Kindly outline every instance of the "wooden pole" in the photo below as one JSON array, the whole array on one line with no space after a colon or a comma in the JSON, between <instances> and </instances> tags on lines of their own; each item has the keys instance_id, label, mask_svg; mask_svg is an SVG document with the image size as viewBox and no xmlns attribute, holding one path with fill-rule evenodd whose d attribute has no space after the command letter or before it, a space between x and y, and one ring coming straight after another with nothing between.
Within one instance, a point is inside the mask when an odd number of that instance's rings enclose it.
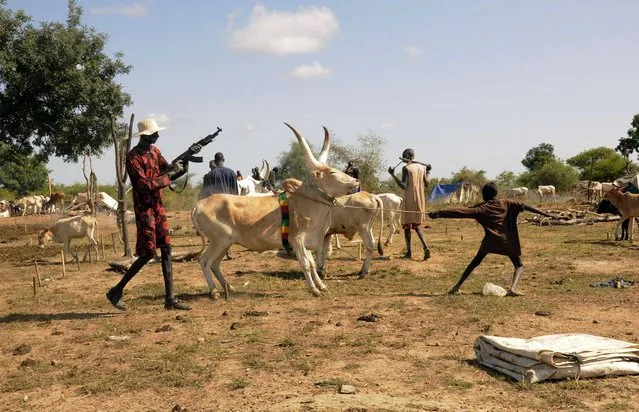
<instances>
[{"instance_id":1,"label":"wooden pole","mask_svg":"<svg viewBox=\"0 0 639 412\"><path fill-rule=\"evenodd\" d=\"M230 300L230 295L229 286L228 282L225 281L224 286L225 296L225 300L228 301Z\"/></svg>"},{"instance_id":2,"label":"wooden pole","mask_svg":"<svg viewBox=\"0 0 639 412\"><path fill-rule=\"evenodd\" d=\"M117 255L117 252L115 244L115 233L113 233L111 234L113 249L115 254L116 253Z\"/></svg>"},{"instance_id":3,"label":"wooden pole","mask_svg":"<svg viewBox=\"0 0 639 412\"><path fill-rule=\"evenodd\" d=\"M24 223L24 232L27 233L27 225L28 224Z\"/></svg>"},{"instance_id":4,"label":"wooden pole","mask_svg":"<svg viewBox=\"0 0 639 412\"><path fill-rule=\"evenodd\" d=\"M62 271L62 278L64 278L66 274L65 259L65 254L63 249L61 252Z\"/></svg>"},{"instance_id":5,"label":"wooden pole","mask_svg":"<svg viewBox=\"0 0 639 412\"><path fill-rule=\"evenodd\" d=\"M35 263L35 267L38 283L38 284L41 288L42 286L41 278L39 268L37 261L33 263Z\"/></svg>"},{"instance_id":6,"label":"wooden pole","mask_svg":"<svg viewBox=\"0 0 639 412\"><path fill-rule=\"evenodd\" d=\"M76 254L77 270L80 271L80 262L79 257L78 248L76 245L75 250Z\"/></svg>"},{"instance_id":7,"label":"wooden pole","mask_svg":"<svg viewBox=\"0 0 639 412\"><path fill-rule=\"evenodd\" d=\"M463 241L463 233L461 236L461 241Z\"/></svg>"},{"instance_id":8,"label":"wooden pole","mask_svg":"<svg viewBox=\"0 0 639 412\"><path fill-rule=\"evenodd\" d=\"M358 243L358 258L361 262L362 258L362 243Z\"/></svg>"},{"instance_id":9,"label":"wooden pole","mask_svg":"<svg viewBox=\"0 0 639 412\"><path fill-rule=\"evenodd\" d=\"M447 236L448 232L448 228L446 224L445 229L445 233Z\"/></svg>"},{"instance_id":10,"label":"wooden pole","mask_svg":"<svg viewBox=\"0 0 639 412\"><path fill-rule=\"evenodd\" d=\"M36 278L37 277L33 276L33 294L37 301L37 295L36 282Z\"/></svg>"},{"instance_id":11,"label":"wooden pole","mask_svg":"<svg viewBox=\"0 0 639 412\"><path fill-rule=\"evenodd\" d=\"M100 241L101 245L102 259L104 262L105 258L105 250L103 234L100 234Z\"/></svg>"},{"instance_id":12,"label":"wooden pole","mask_svg":"<svg viewBox=\"0 0 639 412\"><path fill-rule=\"evenodd\" d=\"M89 263L90 265L92 262L92 248L90 243L88 243L87 246L88 251ZM97 255L96 258L97 260Z\"/></svg>"}]
</instances>

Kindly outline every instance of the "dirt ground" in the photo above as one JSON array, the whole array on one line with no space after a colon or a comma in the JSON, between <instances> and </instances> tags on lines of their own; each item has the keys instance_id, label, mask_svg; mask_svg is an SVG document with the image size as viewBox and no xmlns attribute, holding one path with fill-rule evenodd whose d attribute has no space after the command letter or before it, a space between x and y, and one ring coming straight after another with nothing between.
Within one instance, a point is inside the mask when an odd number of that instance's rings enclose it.
<instances>
[{"instance_id":1,"label":"dirt ground","mask_svg":"<svg viewBox=\"0 0 639 412\"><path fill-rule=\"evenodd\" d=\"M398 234L383 258L375 254L369 277L359 280L355 274L359 270L358 245L342 238L343 249L335 251L328 265L327 293L318 299L308 292L297 262L268 253L260 254L235 246L230 250L234 259L222 262L222 270L237 290L229 299L210 300L197 262L174 263L177 294L194 308L187 313L163 310L163 283L159 264L148 265L129 285L124 296L129 309L120 313L107 302L105 292L121 278L104 263L67 264L63 279L59 244L40 249L35 244L37 230L53 222L49 216L3 219L0 223L0 369L0 410L77 411L180 411L429 411L624 410L639 410L639 377L619 377L520 385L477 365L472 345L481 334L527 338L546 334L580 332L639 342L639 322L636 316L639 284L626 289L592 288L588 284L618 276L637 281L638 248L628 242L606 241L612 222L587 226L541 227L520 223L525 271L521 287L526 296L515 298L482 297L479 293L485 281L508 286L513 269L506 257L489 256L463 287L461 296L445 296L473 255L484 232L472 221L452 220L429 221L426 233L434 254L429 262L402 260L403 238ZM175 253L198 249L199 239L193 233L188 212L170 213ZM114 254L110 233L116 232L114 216L99 215L99 237L104 239L106 260L121 258L122 244ZM34 261L39 261L42 283L33 294ZM338 394L341 384L354 385L356 394ZM379 318L374 322L359 321L359 316L374 314ZM536 316L538 311L549 311L549 316ZM30 350L16 351L22 345L30 345ZM414 238L414 251L421 249Z\"/></svg>"}]
</instances>

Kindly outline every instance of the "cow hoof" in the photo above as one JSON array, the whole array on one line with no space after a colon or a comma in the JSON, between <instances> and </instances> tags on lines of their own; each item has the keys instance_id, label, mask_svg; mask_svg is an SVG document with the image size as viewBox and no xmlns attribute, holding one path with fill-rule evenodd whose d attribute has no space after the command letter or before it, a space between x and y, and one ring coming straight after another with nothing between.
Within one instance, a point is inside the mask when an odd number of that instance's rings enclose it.
<instances>
[{"instance_id":1,"label":"cow hoof","mask_svg":"<svg viewBox=\"0 0 639 412\"><path fill-rule=\"evenodd\" d=\"M384 243L384 246L388 247L389 245L390 247L391 243L387 241L387 242Z\"/></svg>"},{"instance_id":2,"label":"cow hoof","mask_svg":"<svg viewBox=\"0 0 639 412\"><path fill-rule=\"evenodd\" d=\"M227 283L229 292L236 292L236 288L234 287L229 283Z\"/></svg>"},{"instance_id":3,"label":"cow hoof","mask_svg":"<svg viewBox=\"0 0 639 412\"><path fill-rule=\"evenodd\" d=\"M322 292L319 290L317 289L313 289L315 290L311 290L311 292L313 295L318 297L323 296Z\"/></svg>"},{"instance_id":4,"label":"cow hoof","mask_svg":"<svg viewBox=\"0 0 639 412\"><path fill-rule=\"evenodd\" d=\"M211 291L209 292L209 296L211 300L218 300L220 298L220 294L216 289L215 291Z\"/></svg>"},{"instance_id":5,"label":"cow hoof","mask_svg":"<svg viewBox=\"0 0 639 412\"><path fill-rule=\"evenodd\" d=\"M367 273L360 273L362 272L358 273L358 279L364 279L367 275Z\"/></svg>"}]
</instances>

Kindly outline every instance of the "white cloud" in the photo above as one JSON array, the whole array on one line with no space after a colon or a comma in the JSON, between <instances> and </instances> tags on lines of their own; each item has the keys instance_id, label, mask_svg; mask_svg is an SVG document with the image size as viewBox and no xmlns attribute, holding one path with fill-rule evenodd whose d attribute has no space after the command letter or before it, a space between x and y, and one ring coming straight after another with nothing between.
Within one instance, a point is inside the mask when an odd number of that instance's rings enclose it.
<instances>
[{"instance_id":1,"label":"white cloud","mask_svg":"<svg viewBox=\"0 0 639 412\"><path fill-rule=\"evenodd\" d=\"M271 10L269 12L263 4L258 4L253 7L247 26L231 30L229 41L229 45L234 49L247 52L255 52L282 55L301 53L311 53L324 49L327 45L339 32L339 22L334 12L329 7L301 6L295 12ZM237 16L235 11L228 17L231 28L235 23Z\"/></svg>"},{"instance_id":2,"label":"white cloud","mask_svg":"<svg viewBox=\"0 0 639 412\"><path fill-rule=\"evenodd\" d=\"M287 77L297 78L302 79L308 79L313 78L326 77L330 75L331 71L323 66L318 62L315 62L309 65L301 65L296 67L289 73Z\"/></svg>"},{"instance_id":3,"label":"white cloud","mask_svg":"<svg viewBox=\"0 0 639 412\"><path fill-rule=\"evenodd\" d=\"M423 50L415 46L405 46L404 51L409 57L414 58L418 58L423 56L424 54Z\"/></svg>"},{"instance_id":4,"label":"white cloud","mask_svg":"<svg viewBox=\"0 0 639 412\"><path fill-rule=\"evenodd\" d=\"M384 122L386 123L382 123L381 127L385 129L389 129L394 127L394 124L390 122Z\"/></svg>"},{"instance_id":5,"label":"white cloud","mask_svg":"<svg viewBox=\"0 0 639 412\"><path fill-rule=\"evenodd\" d=\"M157 123L160 127L165 127L169 124L170 120L170 118L165 114L151 113L148 117L155 119Z\"/></svg>"},{"instance_id":6,"label":"white cloud","mask_svg":"<svg viewBox=\"0 0 639 412\"><path fill-rule=\"evenodd\" d=\"M90 9L91 14L100 15L116 14L123 15L129 17L139 17L144 16L148 14L148 8L149 2L145 3L135 3L128 5L124 4L120 4L112 6L98 8L94 8Z\"/></svg>"}]
</instances>

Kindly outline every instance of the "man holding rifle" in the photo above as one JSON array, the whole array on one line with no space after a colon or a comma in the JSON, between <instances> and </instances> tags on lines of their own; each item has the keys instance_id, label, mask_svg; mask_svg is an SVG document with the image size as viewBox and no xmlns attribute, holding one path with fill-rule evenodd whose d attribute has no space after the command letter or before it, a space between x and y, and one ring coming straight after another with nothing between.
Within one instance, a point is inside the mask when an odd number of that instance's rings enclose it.
<instances>
[{"instance_id":1,"label":"man holding rifle","mask_svg":"<svg viewBox=\"0 0 639 412\"><path fill-rule=\"evenodd\" d=\"M189 306L175 298L173 287L173 277L171 255L171 241L166 213L162 202L161 189L167 187L175 180L187 173L188 169L188 160L182 160L183 154L172 164L168 163L154 144L160 135L157 133L165 127L159 127L154 119L148 118L138 122L138 132L134 136L140 136L140 141L126 156L126 168L132 184L134 208L136 220L137 232L136 253L138 257L129 268L118 284L110 290L106 295L111 304L118 309L125 310L126 308L122 299L124 288L146 263L157 256L157 247L161 252L161 264L165 287L165 309L190 310ZM198 142L190 147L188 151L192 155L198 153L203 146Z\"/></svg>"},{"instance_id":2,"label":"man holding rifle","mask_svg":"<svg viewBox=\"0 0 639 412\"><path fill-rule=\"evenodd\" d=\"M430 165L425 165L419 162L414 161L415 153L413 149L407 149L403 151L401 159L407 165L402 168L402 176L401 180L394 175L395 167L389 167L388 171L396 182L404 191L403 201L402 226L404 230L404 236L406 244L406 254L401 258L412 259L411 242L411 229L415 230L423 246L424 252L424 260L428 260L431 254L425 240L423 231L421 227L424 217L426 206L425 189L428 185L428 177L431 169Z\"/></svg>"}]
</instances>

